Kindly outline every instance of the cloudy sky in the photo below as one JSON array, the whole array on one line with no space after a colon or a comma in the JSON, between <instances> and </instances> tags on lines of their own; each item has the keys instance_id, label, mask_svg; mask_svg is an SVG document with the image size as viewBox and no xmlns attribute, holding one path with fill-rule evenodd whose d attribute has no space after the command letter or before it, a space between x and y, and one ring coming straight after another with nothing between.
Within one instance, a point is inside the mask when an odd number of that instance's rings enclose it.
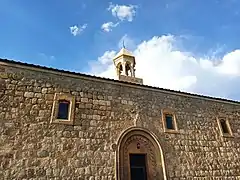
<instances>
[{"instance_id":1,"label":"cloudy sky","mask_svg":"<svg viewBox=\"0 0 240 180\"><path fill-rule=\"evenodd\" d=\"M144 79L144 84L165 88L190 92L218 97L240 100L240 20L240 0L234 0L131 0L127 1L87 0L33 0L0 0L0 21L1 25L0 32L0 58L5 58L62 69L80 72L110 78L115 78L114 69L112 63L112 58L120 49L124 39L126 48L132 51L136 57L136 75Z\"/></svg>"}]
</instances>

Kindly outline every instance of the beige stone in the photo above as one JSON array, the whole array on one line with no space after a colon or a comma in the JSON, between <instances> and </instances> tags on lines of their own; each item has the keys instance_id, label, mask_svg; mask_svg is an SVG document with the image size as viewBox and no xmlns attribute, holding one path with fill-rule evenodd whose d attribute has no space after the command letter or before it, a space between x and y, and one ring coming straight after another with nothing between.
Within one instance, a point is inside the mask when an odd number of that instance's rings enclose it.
<instances>
[{"instance_id":1,"label":"beige stone","mask_svg":"<svg viewBox=\"0 0 240 180\"><path fill-rule=\"evenodd\" d=\"M146 169L148 180L176 180L197 179L201 180L240 179L240 103L233 101L195 95L145 86L140 84L109 80L85 75L62 72L45 68L27 66L9 61L0 60L0 67L10 74L21 74L21 78L14 79L10 75L0 80L0 134L0 179L39 179L122 180L129 180L131 169L129 162L131 154L146 154L147 165ZM67 120L57 119L58 101L64 99L70 101L69 116ZM167 129L166 113L173 113L173 130ZM229 135L223 132L219 119L226 118L226 129ZM133 58L123 60L133 62Z\"/></svg>"},{"instance_id":2,"label":"beige stone","mask_svg":"<svg viewBox=\"0 0 240 180\"><path fill-rule=\"evenodd\" d=\"M30 98L34 97L34 92L25 92L24 95L24 97Z\"/></svg>"}]
</instances>

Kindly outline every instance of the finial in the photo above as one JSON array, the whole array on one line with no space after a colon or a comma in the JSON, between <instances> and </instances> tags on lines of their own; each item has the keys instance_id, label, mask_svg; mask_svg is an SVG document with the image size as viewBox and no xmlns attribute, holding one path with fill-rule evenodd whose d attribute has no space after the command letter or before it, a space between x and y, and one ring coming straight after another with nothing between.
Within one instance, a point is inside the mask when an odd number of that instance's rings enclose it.
<instances>
[{"instance_id":1,"label":"finial","mask_svg":"<svg viewBox=\"0 0 240 180\"><path fill-rule=\"evenodd\" d=\"M124 39L123 41L123 48L125 48Z\"/></svg>"}]
</instances>

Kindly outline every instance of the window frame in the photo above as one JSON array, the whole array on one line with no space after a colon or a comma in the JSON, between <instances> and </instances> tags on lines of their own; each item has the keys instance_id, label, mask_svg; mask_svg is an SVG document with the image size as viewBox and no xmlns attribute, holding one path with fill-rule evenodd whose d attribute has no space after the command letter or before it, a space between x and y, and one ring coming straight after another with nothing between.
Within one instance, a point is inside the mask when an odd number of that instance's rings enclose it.
<instances>
[{"instance_id":1,"label":"window frame","mask_svg":"<svg viewBox=\"0 0 240 180\"><path fill-rule=\"evenodd\" d=\"M73 125L74 121L74 117L75 101L75 97L70 94L59 93L55 93L54 98L52 112L51 119L51 123L57 123L64 124ZM67 101L69 102L68 117L67 119L60 119L58 118L59 108L60 101L64 100L62 101Z\"/></svg>"},{"instance_id":2,"label":"window frame","mask_svg":"<svg viewBox=\"0 0 240 180\"><path fill-rule=\"evenodd\" d=\"M229 121L229 119L225 117L219 116L221 117L217 117L217 121L221 136L224 137L233 137L233 135L231 127ZM224 133L223 130L221 122L221 120L224 120L225 121L226 127L228 131L228 133Z\"/></svg>"},{"instance_id":3,"label":"window frame","mask_svg":"<svg viewBox=\"0 0 240 180\"><path fill-rule=\"evenodd\" d=\"M161 111L162 119L162 120L164 132L171 133L179 133L179 131L176 120L176 115L174 111L170 109L164 109ZM172 123L173 129L168 129L167 126L166 116L168 115L172 115Z\"/></svg>"}]
</instances>

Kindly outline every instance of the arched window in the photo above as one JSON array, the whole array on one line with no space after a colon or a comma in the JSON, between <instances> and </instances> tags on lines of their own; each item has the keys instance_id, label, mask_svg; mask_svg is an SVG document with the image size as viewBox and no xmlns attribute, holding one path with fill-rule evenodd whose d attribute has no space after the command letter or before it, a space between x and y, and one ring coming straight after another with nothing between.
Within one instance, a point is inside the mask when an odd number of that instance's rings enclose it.
<instances>
[{"instance_id":1,"label":"arched window","mask_svg":"<svg viewBox=\"0 0 240 180\"><path fill-rule=\"evenodd\" d=\"M57 119L61 119L68 120L69 114L69 110L70 102L66 100L59 100L58 103L58 110Z\"/></svg>"},{"instance_id":2,"label":"arched window","mask_svg":"<svg viewBox=\"0 0 240 180\"><path fill-rule=\"evenodd\" d=\"M120 61L117 65L117 74L120 75L121 75L123 70L123 67Z\"/></svg>"},{"instance_id":3,"label":"arched window","mask_svg":"<svg viewBox=\"0 0 240 180\"><path fill-rule=\"evenodd\" d=\"M123 70L121 63L119 66L119 75L121 75Z\"/></svg>"}]
</instances>

